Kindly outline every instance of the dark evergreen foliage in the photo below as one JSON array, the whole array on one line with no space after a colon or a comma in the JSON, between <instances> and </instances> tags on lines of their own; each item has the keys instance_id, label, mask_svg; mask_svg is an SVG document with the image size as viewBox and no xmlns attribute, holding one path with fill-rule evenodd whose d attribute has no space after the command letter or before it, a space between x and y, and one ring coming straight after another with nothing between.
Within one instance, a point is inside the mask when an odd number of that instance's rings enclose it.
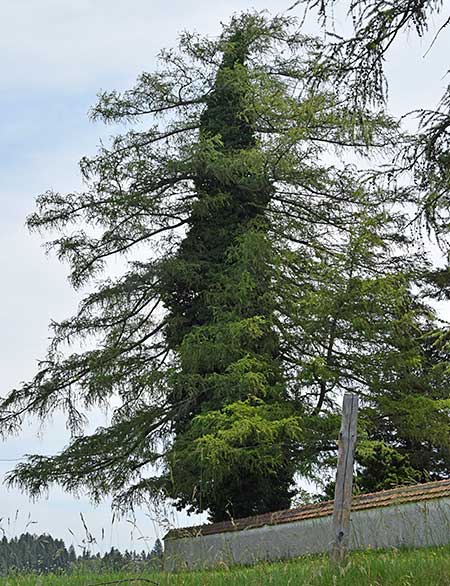
<instances>
[{"instance_id":1,"label":"dark evergreen foliage","mask_svg":"<svg viewBox=\"0 0 450 586\"><path fill-rule=\"evenodd\" d=\"M49 535L42 535L38 536L25 533L20 536L9 540L4 536L0 542L0 571L3 576L15 571L21 571L52 572L67 568L69 564L69 554L63 541L58 539L54 539Z\"/></svg>"},{"instance_id":2,"label":"dark evergreen foliage","mask_svg":"<svg viewBox=\"0 0 450 586\"><path fill-rule=\"evenodd\" d=\"M0 541L0 575L5 576L16 573L66 573L79 570L83 568L92 572L123 571L121 570L145 571L161 569L162 565L163 548L160 539L156 540L153 549L149 552L143 551L139 553L126 551L122 552L113 547L103 555L97 554L91 554L86 548L78 557L73 546L66 547L63 540L54 538L47 534L37 535L25 533L17 537L9 539L5 535Z\"/></svg>"}]
</instances>

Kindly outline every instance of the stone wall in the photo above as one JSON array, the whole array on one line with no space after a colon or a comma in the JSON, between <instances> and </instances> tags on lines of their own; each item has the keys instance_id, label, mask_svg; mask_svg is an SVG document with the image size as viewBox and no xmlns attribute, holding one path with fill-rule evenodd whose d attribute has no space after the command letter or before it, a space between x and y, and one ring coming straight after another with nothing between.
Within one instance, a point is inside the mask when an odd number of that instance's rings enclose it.
<instances>
[{"instance_id":1,"label":"stone wall","mask_svg":"<svg viewBox=\"0 0 450 586\"><path fill-rule=\"evenodd\" d=\"M220 565L251 564L264 560L272 561L293 558L312 553L329 552L332 537L331 522L331 514L320 517L279 524L268 524L263 526L232 531L184 536L179 530L174 538L169 532L165 539L165 568L169 571L208 568ZM353 511L351 517L350 549L379 548L439 546L450 543L450 497L446 497L414 502L408 502L384 507Z\"/></svg>"}]
</instances>

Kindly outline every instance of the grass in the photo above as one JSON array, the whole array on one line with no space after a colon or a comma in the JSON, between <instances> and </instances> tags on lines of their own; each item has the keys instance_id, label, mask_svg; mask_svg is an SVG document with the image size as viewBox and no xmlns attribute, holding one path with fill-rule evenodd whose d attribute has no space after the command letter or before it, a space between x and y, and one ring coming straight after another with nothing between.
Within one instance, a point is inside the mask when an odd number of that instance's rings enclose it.
<instances>
[{"instance_id":1,"label":"grass","mask_svg":"<svg viewBox=\"0 0 450 586\"><path fill-rule=\"evenodd\" d=\"M350 555L346 566L340 569L331 566L326 556L307 557L286 562L270 563L261 563L252 567L221 568L213 571L151 574L140 576L163 586L361 586L450 586L450 546L432 549L376 551L357 552ZM134 576L122 574L94 575L79 574L63 576L12 576L0 579L0 586L88 586L115 581L120 586L142 586L150 583L145 581L138 581L139 575ZM117 582L132 577L134 581Z\"/></svg>"}]
</instances>

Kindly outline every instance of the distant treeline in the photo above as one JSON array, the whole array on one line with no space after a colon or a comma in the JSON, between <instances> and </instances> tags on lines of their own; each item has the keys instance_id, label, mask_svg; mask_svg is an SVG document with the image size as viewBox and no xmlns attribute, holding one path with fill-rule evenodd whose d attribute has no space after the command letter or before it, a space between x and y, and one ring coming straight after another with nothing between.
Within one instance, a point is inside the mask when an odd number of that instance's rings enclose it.
<instances>
[{"instance_id":1,"label":"distant treeline","mask_svg":"<svg viewBox=\"0 0 450 586\"><path fill-rule=\"evenodd\" d=\"M118 571L123 569L136 570L148 570L161 568L163 549L161 542L157 539L152 550L147 552L143 550L141 553L126 551L122 552L112 546L109 552L102 554L93 554L85 549L79 556L72 544L67 548L62 539L56 539L47 534L37 535L26 533L11 539L4 536L0 541L0 575L6 575L16 572L33 572L40 573L77 571L83 569L87 569L91 571Z\"/></svg>"}]
</instances>

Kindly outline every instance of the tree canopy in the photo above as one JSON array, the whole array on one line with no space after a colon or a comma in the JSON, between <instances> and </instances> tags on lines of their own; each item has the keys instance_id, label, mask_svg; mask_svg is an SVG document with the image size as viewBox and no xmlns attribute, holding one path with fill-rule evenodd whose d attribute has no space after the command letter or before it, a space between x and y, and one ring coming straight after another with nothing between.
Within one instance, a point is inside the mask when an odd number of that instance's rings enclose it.
<instances>
[{"instance_id":1,"label":"tree canopy","mask_svg":"<svg viewBox=\"0 0 450 586\"><path fill-rule=\"evenodd\" d=\"M321 67L332 72L335 86L341 88L348 100L364 104L386 104L389 81L384 74L385 63L394 44L399 38L408 33L424 38L428 34L428 41L424 56L429 60L433 59L432 51L440 36L445 33L450 25L450 14L445 2L441 0L401 0L394 2L387 0L299 0L292 5L291 9L302 7L318 14L321 25L328 34L326 43L320 58ZM417 131L400 141L389 169L390 176L408 183L411 196L415 198L420 214L443 247L448 247L449 218L449 205L450 95L450 84L447 83L438 105L431 104L426 108L415 108L404 115L417 122ZM334 29L333 10L336 5L345 10L353 25L353 30L349 35L337 34ZM449 72L442 71L443 80ZM435 29L432 38L429 33Z\"/></svg>"},{"instance_id":2,"label":"tree canopy","mask_svg":"<svg viewBox=\"0 0 450 586\"><path fill-rule=\"evenodd\" d=\"M12 392L1 402L2 433L16 432L26 415L47 419L55 410L63 409L74 438L66 449L52 457L33 455L11 472L9 480L37 496L54 482L73 492L86 488L94 501L111 494L117 507L129 507L148 499L169 499L193 512L208 510L213 521L289 507L298 474L326 484L335 455L340 398L347 389L359 394L363 402L358 460L361 491L439 476L450 470L448 427L448 347L438 319L426 299L437 290L430 264L408 229L414 202L409 191L394 187L370 162L393 151L401 137L398 123L373 103L349 101L338 88L333 70L322 65L322 42L302 34L295 19L252 13L233 17L216 40L183 33L178 50L161 51L158 71L142 74L134 88L123 93L103 92L92 112L93 119L126 124L126 131L101 148L96 157L80 161L86 191L63 195L50 191L37 198L37 211L27 220L30 229L59 233L48 247L69 264L71 284L86 291L76 316L53 325L53 340L35 378ZM85 410L112 401L118 402L109 425L84 435ZM107 277L111 259L124 256L127 266L120 278ZM83 351L69 350L82 343Z\"/></svg>"}]
</instances>

